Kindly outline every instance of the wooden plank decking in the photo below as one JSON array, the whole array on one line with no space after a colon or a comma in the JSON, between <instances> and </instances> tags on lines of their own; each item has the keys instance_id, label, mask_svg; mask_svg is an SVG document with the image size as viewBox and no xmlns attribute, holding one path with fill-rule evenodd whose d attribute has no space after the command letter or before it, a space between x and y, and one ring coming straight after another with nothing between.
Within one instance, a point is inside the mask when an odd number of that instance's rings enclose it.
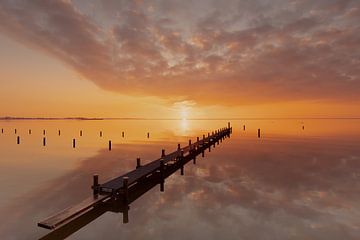
<instances>
[{"instance_id":1,"label":"wooden plank decking","mask_svg":"<svg viewBox=\"0 0 360 240\"><path fill-rule=\"evenodd\" d=\"M181 173L183 176L184 165L192 159L195 161L197 155L204 152L208 147L210 149L211 145L219 144L220 141L231 134L232 130L229 124L228 127L217 130L206 137L204 134L201 140L198 138L196 142L192 143L189 140L189 145L180 149L180 147L175 151L169 154L165 154L160 158L145 165L139 167L123 175L110 180L102 184L93 186L94 191L94 195L74 206L68 208L38 223L38 226L49 229L56 229L67 224L72 221L80 217L98 206L105 204L111 200L115 200L122 199L126 205L138 198L141 194L135 192L143 186L150 185L146 183L154 182L160 184L161 191L163 191L165 178L171 175L179 169L181 169Z\"/></svg>"}]
</instances>

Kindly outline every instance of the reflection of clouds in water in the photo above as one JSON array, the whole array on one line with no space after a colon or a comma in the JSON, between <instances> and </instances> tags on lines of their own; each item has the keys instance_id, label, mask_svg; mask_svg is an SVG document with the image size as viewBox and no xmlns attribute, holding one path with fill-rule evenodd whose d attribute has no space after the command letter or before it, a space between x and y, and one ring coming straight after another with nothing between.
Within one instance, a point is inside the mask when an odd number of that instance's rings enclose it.
<instances>
[{"instance_id":1,"label":"reflection of clouds in water","mask_svg":"<svg viewBox=\"0 0 360 240\"><path fill-rule=\"evenodd\" d=\"M185 178L177 174L166 180L165 193L159 193L158 186L132 204L130 210L130 224L122 225L122 214L107 213L73 235L70 239L116 239L120 238L143 239L267 239L358 239L360 235L359 173L360 169L360 149L354 145L314 140L310 143L298 141L255 141L232 138L227 140L204 158L198 158L197 165L188 164L185 169ZM42 190L31 195L25 196L4 213L9 217L4 229L5 239L9 239L20 228L26 235L14 236L14 239L27 239L31 236L40 236L40 230L36 229L35 222L53 212L80 200L90 192L91 176L96 170L105 179L134 168L135 161L128 161L124 159L134 159L139 150L150 159L157 154L151 152L159 146L123 145L111 152L101 152L96 156L83 161L77 170L58 179ZM16 223L12 228L9 223Z\"/></svg>"}]
</instances>

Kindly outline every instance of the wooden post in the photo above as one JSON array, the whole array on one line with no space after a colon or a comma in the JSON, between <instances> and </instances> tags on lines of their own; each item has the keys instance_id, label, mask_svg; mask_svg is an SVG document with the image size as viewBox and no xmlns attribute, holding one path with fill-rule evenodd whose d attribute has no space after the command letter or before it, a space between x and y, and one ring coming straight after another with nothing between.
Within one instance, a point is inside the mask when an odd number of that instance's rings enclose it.
<instances>
[{"instance_id":1,"label":"wooden post","mask_svg":"<svg viewBox=\"0 0 360 240\"><path fill-rule=\"evenodd\" d=\"M4 133L3 127L1 130L2 133Z\"/></svg>"},{"instance_id":2,"label":"wooden post","mask_svg":"<svg viewBox=\"0 0 360 240\"><path fill-rule=\"evenodd\" d=\"M165 157L165 149L162 149L162 152L161 157Z\"/></svg>"},{"instance_id":3,"label":"wooden post","mask_svg":"<svg viewBox=\"0 0 360 240\"><path fill-rule=\"evenodd\" d=\"M125 206L125 208L123 212L123 223L125 224L129 222L129 206Z\"/></svg>"},{"instance_id":4,"label":"wooden post","mask_svg":"<svg viewBox=\"0 0 360 240\"><path fill-rule=\"evenodd\" d=\"M147 136L148 139L150 137L150 133L148 131Z\"/></svg>"},{"instance_id":5,"label":"wooden post","mask_svg":"<svg viewBox=\"0 0 360 240\"><path fill-rule=\"evenodd\" d=\"M122 137L124 138L124 130L122 133Z\"/></svg>"},{"instance_id":6,"label":"wooden post","mask_svg":"<svg viewBox=\"0 0 360 240\"><path fill-rule=\"evenodd\" d=\"M17 136L17 144L20 144L20 138L21 137Z\"/></svg>"},{"instance_id":7,"label":"wooden post","mask_svg":"<svg viewBox=\"0 0 360 240\"><path fill-rule=\"evenodd\" d=\"M73 148L75 148L76 142L75 138L74 140L73 138Z\"/></svg>"},{"instance_id":8,"label":"wooden post","mask_svg":"<svg viewBox=\"0 0 360 240\"><path fill-rule=\"evenodd\" d=\"M82 136L82 132L83 133L81 129L80 131L80 136Z\"/></svg>"},{"instance_id":9,"label":"wooden post","mask_svg":"<svg viewBox=\"0 0 360 240\"><path fill-rule=\"evenodd\" d=\"M28 132L29 132L29 134L30 136L32 132L30 128Z\"/></svg>"},{"instance_id":10,"label":"wooden post","mask_svg":"<svg viewBox=\"0 0 360 240\"><path fill-rule=\"evenodd\" d=\"M46 130L44 128L43 133L44 137L46 134Z\"/></svg>"},{"instance_id":11,"label":"wooden post","mask_svg":"<svg viewBox=\"0 0 360 240\"><path fill-rule=\"evenodd\" d=\"M258 130L258 138L260 138L261 134L261 130L259 128Z\"/></svg>"},{"instance_id":12,"label":"wooden post","mask_svg":"<svg viewBox=\"0 0 360 240\"><path fill-rule=\"evenodd\" d=\"M98 174L94 174L93 177L93 195L97 195L99 192L99 179L98 181L99 177Z\"/></svg>"},{"instance_id":13,"label":"wooden post","mask_svg":"<svg viewBox=\"0 0 360 240\"><path fill-rule=\"evenodd\" d=\"M127 177L123 177L123 200L126 205L128 202L129 193L128 190L128 184L129 178Z\"/></svg>"},{"instance_id":14,"label":"wooden post","mask_svg":"<svg viewBox=\"0 0 360 240\"><path fill-rule=\"evenodd\" d=\"M109 141L109 142L108 146L110 152L112 148L112 143L110 139Z\"/></svg>"},{"instance_id":15,"label":"wooden post","mask_svg":"<svg viewBox=\"0 0 360 240\"><path fill-rule=\"evenodd\" d=\"M164 160L160 160L160 191L163 192L164 192Z\"/></svg>"},{"instance_id":16,"label":"wooden post","mask_svg":"<svg viewBox=\"0 0 360 240\"><path fill-rule=\"evenodd\" d=\"M100 131L100 137L102 137L103 133L102 135L102 131Z\"/></svg>"},{"instance_id":17,"label":"wooden post","mask_svg":"<svg viewBox=\"0 0 360 240\"><path fill-rule=\"evenodd\" d=\"M46 139L47 138L43 137L43 146L46 146Z\"/></svg>"},{"instance_id":18,"label":"wooden post","mask_svg":"<svg viewBox=\"0 0 360 240\"><path fill-rule=\"evenodd\" d=\"M181 148L179 143L178 142L178 147L177 149L179 152L180 148Z\"/></svg>"},{"instance_id":19,"label":"wooden post","mask_svg":"<svg viewBox=\"0 0 360 240\"><path fill-rule=\"evenodd\" d=\"M137 158L137 163L136 168L140 168L141 166L141 159L139 158Z\"/></svg>"},{"instance_id":20,"label":"wooden post","mask_svg":"<svg viewBox=\"0 0 360 240\"><path fill-rule=\"evenodd\" d=\"M17 134L17 129L14 129L15 134Z\"/></svg>"},{"instance_id":21,"label":"wooden post","mask_svg":"<svg viewBox=\"0 0 360 240\"><path fill-rule=\"evenodd\" d=\"M246 129L246 126L244 124L243 126L243 131L247 130Z\"/></svg>"},{"instance_id":22,"label":"wooden post","mask_svg":"<svg viewBox=\"0 0 360 240\"><path fill-rule=\"evenodd\" d=\"M302 129L303 131L305 128L303 124Z\"/></svg>"},{"instance_id":23,"label":"wooden post","mask_svg":"<svg viewBox=\"0 0 360 240\"><path fill-rule=\"evenodd\" d=\"M189 139L189 153L193 152L192 151L191 139Z\"/></svg>"}]
</instances>

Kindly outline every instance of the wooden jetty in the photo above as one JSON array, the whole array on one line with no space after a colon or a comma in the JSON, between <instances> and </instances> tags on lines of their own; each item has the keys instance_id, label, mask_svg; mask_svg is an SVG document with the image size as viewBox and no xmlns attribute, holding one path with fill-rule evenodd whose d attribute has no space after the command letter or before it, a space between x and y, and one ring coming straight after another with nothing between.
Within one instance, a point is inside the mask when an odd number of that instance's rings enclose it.
<instances>
[{"instance_id":1,"label":"wooden jetty","mask_svg":"<svg viewBox=\"0 0 360 240\"><path fill-rule=\"evenodd\" d=\"M180 169L182 176L184 172L184 165L192 160L195 165L196 157L200 154L204 155L205 150L209 149L217 144L227 137L232 133L232 128L229 123L227 127L216 130L207 136L203 135L203 139L198 139L193 143L189 139L189 144L181 148L179 143L177 150L166 155L164 148L160 158L142 166L139 157L137 160L136 168L130 172L101 184L98 183L98 175L94 175L92 189L93 193L91 197L76 205L68 208L38 223L38 226L48 229L55 230L76 222L84 222L82 219L87 215L98 216L107 211L105 207L111 206L109 210L114 211L114 205L117 212L123 212L124 222L128 222L128 205L150 189L159 184L160 186L160 191L164 191L165 179ZM75 229L72 225L71 229Z\"/></svg>"}]
</instances>

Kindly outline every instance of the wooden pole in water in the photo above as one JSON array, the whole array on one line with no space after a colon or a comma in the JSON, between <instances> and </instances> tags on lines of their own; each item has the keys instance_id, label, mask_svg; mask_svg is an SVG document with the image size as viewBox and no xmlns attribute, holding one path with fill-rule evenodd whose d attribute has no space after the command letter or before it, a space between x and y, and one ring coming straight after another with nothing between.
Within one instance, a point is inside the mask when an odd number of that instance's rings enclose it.
<instances>
[{"instance_id":1,"label":"wooden pole in water","mask_svg":"<svg viewBox=\"0 0 360 240\"><path fill-rule=\"evenodd\" d=\"M109 142L109 147L108 145L109 151L111 151L112 147L112 143L110 139Z\"/></svg>"},{"instance_id":2,"label":"wooden pole in water","mask_svg":"<svg viewBox=\"0 0 360 240\"><path fill-rule=\"evenodd\" d=\"M20 144L20 138L21 137L17 136L17 144Z\"/></svg>"},{"instance_id":3,"label":"wooden pole in water","mask_svg":"<svg viewBox=\"0 0 360 240\"><path fill-rule=\"evenodd\" d=\"M160 160L160 191L163 192L164 192L164 160Z\"/></svg>"},{"instance_id":4,"label":"wooden pole in water","mask_svg":"<svg viewBox=\"0 0 360 240\"><path fill-rule=\"evenodd\" d=\"M162 152L161 157L165 157L165 149L162 149Z\"/></svg>"},{"instance_id":5,"label":"wooden pole in water","mask_svg":"<svg viewBox=\"0 0 360 240\"><path fill-rule=\"evenodd\" d=\"M80 131L80 135L81 137L83 133L81 129Z\"/></svg>"},{"instance_id":6,"label":"wooden pole in water","mask_svg":"<svg viewBox=\"0 0 360 240\"><path fill-rule=\"evenodd\" d=\"M122 133L122 137L124 138L124 130Z\"/></svg>"},{"instance_id":7,"label":"wooden pole in water","mask_svg":"<svg viewBox=\"0 0 360 240\"><path fill-rule=\"evenodd\" d=\"M246 126L244 124L243 126L243 131L247 130L246 129Z\"/></svg>"},{"instance_id":8,"label":"wooden pole in water","mask_svg":"<svg viewBox=\"0 0 360 240\"><path fill-rule=\"evenodd\" d=\"M32 134L32 130L30 128L28 132L29 134L30 136Z\"/></svg>"},{"instance_id":9,"label":"wooden pole in water","mask_svg":"<svg viewBox=\"0 0 360 240\"><path fill-rule=\"evenodd\" d=\"M43 130L43 135L46 135L46 130Z\"/></svg>"},{"instance_id":10,"label":"wooden pole in water","mask_svg":"<svg viewBox=\"0 0 360 240\"><path fill-rule=\"evenodd\" d=\"M46 146L46 139L47 138L43 137L43 146Z\"/></svg>"},{"instance_id":11,"label":"wooden pole in water","mask_svg":"<svg viewBox=\"0 0 360 240\"><path fill-rule=\"evenodd\" d=\"M103 134L101 130L100 132L100 136L101 138Z\"/></svg>"},{"instance_id":12,"label":"wooden pole in water","mask_svg":"<svg viewBox=\"0 0 360 240\"><path fill-rule=\"evenodd\" d=\"M17 134L17 129L14 129L15 134Z\"/></svg>"},{"instance_id":13,"label":"wooden pole in water","mask_svg":"<svg viewBox=\"0 0 360 240\"><path fill-rule=\"evenodd\" d=\"M94 174L93 177L93 195L97 195L99 192L99 176L98 174Z\"/></svg>"},{"instance_id":14,"label":"wooden pole in water","mask_svg":"<svg viewBox=\"0 0 360 240\"><path fill-rule=\"evenodd\" d=\"M76 139L73 139L73 148L75 148L76 144Z\"/></svg>"},{"instance_id":15,"label":"wooden pole in water","mask_svg":"<svg viewBox=\"0 0 360 240\"><path fill-rule=\"evenodd\" d=\"M4 133L3 127L1 130L2 133Z\"/></svg>"},{"instance_id":16,"label":"wooden pole in water","mask_svg":"<svg viewBox=\"0 0 360 240\"><path fill-rule=\"evenodd\" d=\"M179 142L178 145L177 150L179 151L181 147Z\"/></svg>"},{"instance_id":17,"label":"wooden pole in water","mask_svg":"<svg viewBox=\"0 0 360 240\"><path fill-rule=\"evenodd\" d=\"M61 131L59 129L58 131L58 136L62 135L61 134Z\"/></svg>"},{"instance_id":18,"label":"wooden pole in water","mask_svg":"<svg viewBox=\"0 0 360 240\"><path fill-rule=\"evenodd\" d=\"M193 151L192 150L191 145L191 139L189 139L189 152Z\"/></svg>"},{"instance_id":19,"label":"wooden pole in water","mask_svg":"<svg viewBox=\"0 0 360 240\"><path fill-rule=\"evenodd\" d=\"M124 178L123 176L123 189L124 191L123 200L126 205L128 202L129 195L128 188L128 184L129 178L125 176Z\"/></svg>"},{"instance_id":20,"label":"wooden pole in water","mask_svg":"<svg viewBox=\"0 0 360 240\"><path fill-rule=\"evenodd\" d=\"M140 168L141 166L141 159L139 158L137 158L137 163L136 168Z\"/></svg>"},{"instance_id":21,"label":"wooden pole in water","mask_svg":"<svg viewBox=\"0 0 360 240\"><path fill-rule=\"evenodd\" d=\"M150 137L150 133L148 131L147 136L148 139Z\"/></svg>"},{"instance_id":22,"label":"wooden pole in water","mask_svg":"<svg viewBox=\"0 0 360 240\"><path fill-rule=\"evenodd\" d=\"M258 129L258 138L262 137L261 136L261 131L262 130Z\"/></svg>"}]
</instances>

